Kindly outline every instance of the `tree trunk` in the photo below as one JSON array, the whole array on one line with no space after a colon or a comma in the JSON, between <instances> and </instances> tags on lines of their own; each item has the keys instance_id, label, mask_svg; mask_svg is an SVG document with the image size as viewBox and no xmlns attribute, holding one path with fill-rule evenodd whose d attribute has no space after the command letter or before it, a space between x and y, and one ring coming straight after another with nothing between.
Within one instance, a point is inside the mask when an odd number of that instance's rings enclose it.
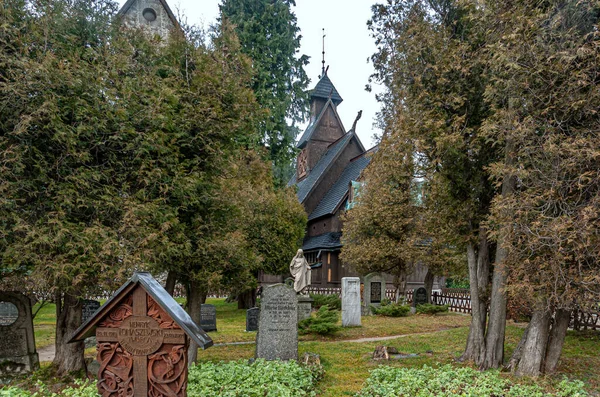
<instances>
[{"instance_id":1,"label":"tree trunk","mask_svg":"<svg viewBox=\"0 0 600 397\"><path fill-rule=\"evenodd\" d=\"M480 226L479 235L479 253L476 254L474 245L470 242L467 246L467 255L469 271L472 317L469 333L465 350L459 361L471 361L480 366L485 358L485 331L487 312L487 299L486 299L489 274L489 253L486 229Z\"/></svg>"},{"instance_id":2,"label":"tree trunk","mask_svg":"<svg viewBox=\"0 0 600 397\"><path fill-rule=\"evenodd\" d=\"M238 309L249 309L256 306L256 289L251 289L246 291L239 294L238 294L237 298L238 304Z\"/></svg>"},{"instance_id":3,"label":"tree trunk","mask_svg":"<svg viewBox=\"0 0 600 397\"><path fill-rule=\"evenodd\" d=\"M425 288L427 292L428 302L432 304L432 293L434 278L434 274L429 268L424 279L424 288Z\"/></svg>"},{"instance_id":4,"label":"tree trunk","mask_svg":"<svg viewBox=\"0 0 600 397\"><path fill-rule=\"evenodd\" d=\"M167 278L165 284L165 290L172 296L174 295L174 291L177 279L177 276L176 272L172 271L168 271Z\"/></svg>"},{"instance_id":5,"label":"tree trunk","mask_svg":"<svg viewBox=\"0 0 600 397\"><path fill-rule=\"evenodd\" d=\"M68 294L56 293L56 328L55 355L53 364L56 368L58 376L63 376L75 371L79 371L85 368L84 351L85 347L83 341L69 344L67 342L70 337L73 333L82 323L82 305L80 300L75 296Z\"/></svg>"},{"instance_id":6,"label":"tree trunk","mask_svg":"<svg viewBox=\"0 0 600 397\"><path fill-rule=\"evenodd\" d=\"M537 376L541 374L543 361L546 355L546 351L548 340L551 317L550 311L543 304L533 312L533 316L529 325L529 330L515 374L518 376Z\"/></svg>"},{"instance_id":7,"label":"tree trunk","mask_svg":"<svg viewBox=\"0 0 600 397\"><path fill-rule=\"evenodd\" d=\"M394 279L394 284L396 288L395 301L397 303L399 303L401 299L405 299L406 297L406 272L402 272L399 274L395 274Z\"/></svg>"},{"instance_id":8,"label":"tree trunk","mask_svg":"<svg viewBox=\"0 0 600 397\"><path fill-rule=\"evenodd\" d=\"M555 313L554 322L551 330L547 348L544 367L543 369L545 374L551 374L555 372L561 353L571 316L571 310L563 309L558 309Z\"/></svg>"},{"instance_id":9,"label":"tree trunk","mask_svg":"<svg viewBox=\"0 0 600 397\"><path fill-rule=\"evenodd\" d=\"M502 366L504 357L504 345L506 322L506 313L507 295L506 290L508 274L508 270L505 262L508 255L508 251L504 246L504 234L510 225L501 225L502 230L498 237L497 243L490 301L489 319L486 337L486 354L484 359L480 366L481 369L498 368ZM516 187L516 179L513 174L507 173L503 179L501 196L505 197L513 194ZM510 140L506 143L505 164L510 167L514 164L514 143Z\"/></svg>"},{"instance_id":10,"label":"tree trunk","mask_svg":"<svg viewBox=\"0 0 600 397\"><path fill-rule=\"evenodd\" d=\"M205 301L207 292L205 288L203 288L197 280L190 280L187 301L187 307L188 313L194 322L199 326L201 321L201 306ZM188 352L188 365L191 366L197 359L198 350L199 346L191 340Z\"/></svg>"}]
</instances>

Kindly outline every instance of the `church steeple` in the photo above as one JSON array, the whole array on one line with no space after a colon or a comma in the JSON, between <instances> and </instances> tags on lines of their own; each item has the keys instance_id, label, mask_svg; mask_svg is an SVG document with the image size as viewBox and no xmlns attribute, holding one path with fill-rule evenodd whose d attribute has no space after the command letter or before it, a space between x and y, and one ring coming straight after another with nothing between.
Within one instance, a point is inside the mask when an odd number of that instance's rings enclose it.
<instances>
[{"instance_id":1,"label":"church steeple","mask_svg":"<svg viewBox=\"0 0 600 397\"><path fill-rule=\"evenodd\" d=\"M128 25L135 27L143 27L153 34L159 35L162 39L166 40L173 28L180 28L178 21L165 0L128 0L119 11L117 16L123 18Z\"/></svg>"}]
</instances>

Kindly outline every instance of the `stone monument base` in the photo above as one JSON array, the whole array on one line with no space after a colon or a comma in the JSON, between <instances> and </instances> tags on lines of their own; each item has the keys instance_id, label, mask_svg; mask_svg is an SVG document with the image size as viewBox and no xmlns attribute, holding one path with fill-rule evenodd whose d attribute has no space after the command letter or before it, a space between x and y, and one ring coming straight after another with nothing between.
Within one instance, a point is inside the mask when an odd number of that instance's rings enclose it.
<instances>
[{"instance_id":1,"label":"stone monument base","mask_svg":"<svg viewBox=\"0 0 600 397\"><path fill-rule=\"evenodd\" d=\"M310 317L312 309L312 303L315 301L307 295L298 295L298 322L299 322Z\"/></svg>"},{"instance_id":2,"label":"stone monument base","mask_svg":"<svg viewBox=\"0 0 600 397\"><path fill-rule=\"evenodd\" d=\"M0 359L0 377L8 377L16 375L19 375L35 371L35 370L39 369L39 358L38 353L32 353L27 355L21 356L15 356L8 358Z\"/></svg>"}]
</instances>

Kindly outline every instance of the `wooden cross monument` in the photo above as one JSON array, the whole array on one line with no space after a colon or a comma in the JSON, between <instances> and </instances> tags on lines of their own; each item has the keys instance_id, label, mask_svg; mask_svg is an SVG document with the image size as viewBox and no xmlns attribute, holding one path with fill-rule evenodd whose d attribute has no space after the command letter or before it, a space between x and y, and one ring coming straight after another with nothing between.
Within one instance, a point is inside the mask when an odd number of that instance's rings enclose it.
<instances>
[{"instance_id":1,"label":"wooden cross monument","mask_svg":"<svg viewBox=\"0 0 600 397\"><path fill-rule=\"evenodd\" d=\"M98 391L102 397L185 397L187 385L187 363L188 337L204 349L213 345L212 340L189 316L181 307L150 274L141 272L135 274L85 323L71 337L70 342L80 341L95 334L97 341L97 360L100 364L98 375Z\"/></svg>"}]
</instances>

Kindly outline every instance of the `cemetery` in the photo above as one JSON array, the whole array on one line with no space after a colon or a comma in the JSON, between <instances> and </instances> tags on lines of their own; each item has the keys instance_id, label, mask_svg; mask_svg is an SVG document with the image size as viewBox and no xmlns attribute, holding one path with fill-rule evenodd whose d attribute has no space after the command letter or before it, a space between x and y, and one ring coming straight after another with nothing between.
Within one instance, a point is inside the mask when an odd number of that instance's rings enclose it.
<instances>
[{"instance_id":1,"label":"cemetery","mask_svg":"<svg viewBox=\"0 0 600 397\"><path fill-rule=\"evenodd\" d=\"M599 1L393 0L179 0L65 0L1 0L0 5L0 397L600 397L600 5Z\"/></svg>"}]
</instances>

